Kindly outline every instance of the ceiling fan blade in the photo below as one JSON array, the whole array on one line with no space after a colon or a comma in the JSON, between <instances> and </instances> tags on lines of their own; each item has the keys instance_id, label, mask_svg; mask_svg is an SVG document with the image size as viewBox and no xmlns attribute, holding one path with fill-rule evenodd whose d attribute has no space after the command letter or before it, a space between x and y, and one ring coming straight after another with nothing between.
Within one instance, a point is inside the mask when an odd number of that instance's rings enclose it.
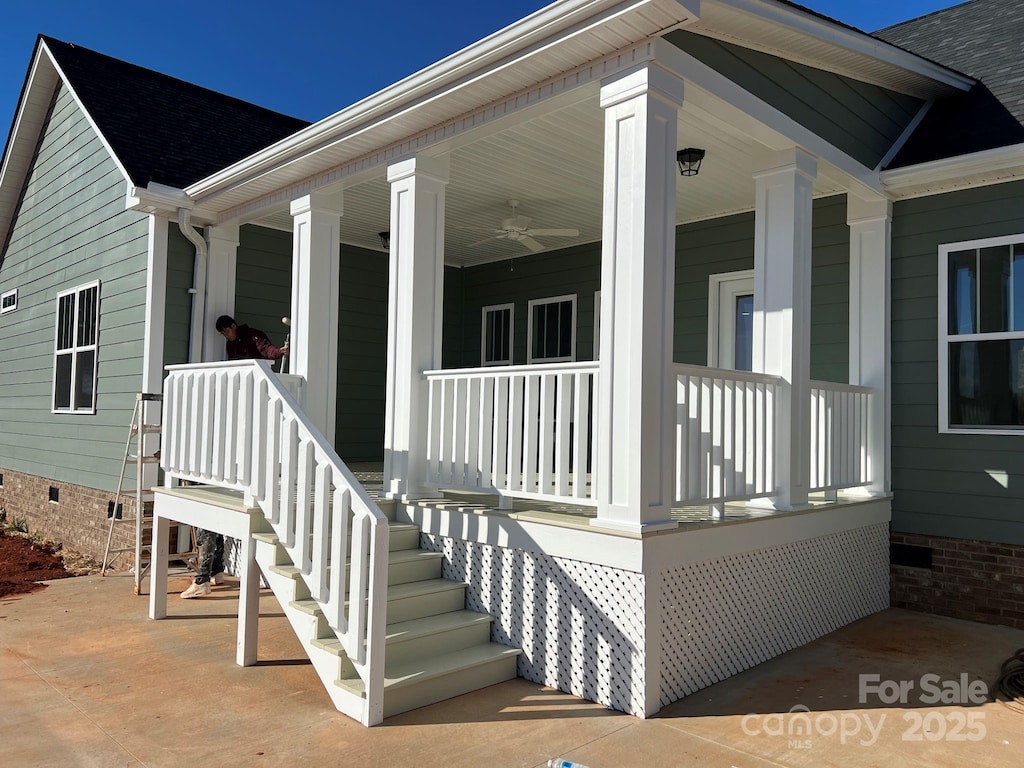
<instances>
[{"instance_id":1,"label":"ceiling fan blade","mask_svg":"<svg viewBox=\"0 0 1024 768\"><path fill-rule=\"evenodd\" d=\"M517 238L517 242L521 243L534 252L539 252L544 248L540 243L527 235Z\"/></svg>"},{"instance_id":2,"label":"ceiling fan blade","mask_svg":"<svg viewBox=\"0 0 1024 768\"><path fill-rule=\"evenodd\" d=\"M563 229L530 229L523 233L532 236L545 236L568 237L575 237L579 236L579 230L565 228Z\"/></svg>"},{"instance_id":3,"label":"ceiling fan blade","mask_svg":"<svg viewBox=\"0 0 1024 768\"><path fill-rule=\"evenodd\" d=\"M467 246L471 248L500 239L507 239L507 234L503 232L500 234L496 235L485 238L482 240L472 243Z\"/></svg>"}]
</instances>

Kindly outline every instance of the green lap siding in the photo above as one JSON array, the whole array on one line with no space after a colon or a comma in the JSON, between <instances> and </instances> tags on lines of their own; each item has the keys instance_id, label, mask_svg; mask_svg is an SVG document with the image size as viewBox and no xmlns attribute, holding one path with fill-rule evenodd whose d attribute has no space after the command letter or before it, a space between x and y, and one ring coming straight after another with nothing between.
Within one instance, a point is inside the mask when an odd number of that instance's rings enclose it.
<instances>
[{"instance_id":1,"label":"green lap siding","mask_svg":"<svg viewBox=\"0 0 1024 768\"><path fill-rule=\"evenodd\" d=\"M676 30L664 38L725 76L747 91L801 124L870 168L876 167L923 105L920 100L877 86L693 33Z\"/></svg>"},{"instance_id":2,"label":"green lap siding","mask_svg":"<svg viewBox=\"0 0 1024 768\"><path fill-rule=\"evenodd\" d=\"M0 293L18 288L18 309L0 316L0 448L0 467L106 491L114 491L121 465L128 422L141 381L145 305L148 223L146 215L124 211L125 180L65 86L60 86L12 225L10 238L0 264ZM100 280L96 414L52 414L57 293Z\"/></svg>"},{"instance_id":3,"label":"green lap siding","mask_svg":"<svg viewBox=\"0 0 1024 768\"><path fill-rule=\"evenodd\" d=\"M939 434L938 429L938 249L941 244L1024 233L1024 183L1019 182L899 202L894 205L892 262L892 436L893 527L895 531L1018 544L1024 544L1024 436Z\"/></svg>"},{"instance_id":4,"label":"green lap siding","mask_svg":"<svg viewBox=\"0 0 1024 768\"><path fill-rule=\"evenodd\" d=\"M577 294L577 360L594 360L594 293L600 289L600 243L595 243L496 263L445 272L445 367L481 365L481 313L484 306L514 302L513 364L527 363L527 312L529 300L569 294ZM754 214L748 213L678 227L676 238L674 361L706 366L707 360L709 275L753 269ZM847 206L843 195L814 201L813 214L811 374L814 379L844 382L848 380L849 266L849 230L845 222ZM448 352L449 344L458 347L462 355ZM454 309L461 303L461 316Z\"/></svg>"}]
</instances>

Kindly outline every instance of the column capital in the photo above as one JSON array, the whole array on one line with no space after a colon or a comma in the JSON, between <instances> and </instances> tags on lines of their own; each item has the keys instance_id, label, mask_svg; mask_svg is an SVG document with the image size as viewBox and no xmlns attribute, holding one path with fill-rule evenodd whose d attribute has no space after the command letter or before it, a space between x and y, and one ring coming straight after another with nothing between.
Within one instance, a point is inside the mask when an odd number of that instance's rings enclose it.
<instances>
[{"instance_id":1,"label":"column capital","mask_svg":"<svg viewBox=\"0 0 1024 768\"><path fill-rule=\"evenodd\" d=\"M684 82L678 76L652 62L646 62L602 81L600 93L600 105L604 110L642 95L651 95L663 102L677 108L682 107L684 94Z\"/></svg>"},{"instance_id":2,"label":"column capital","mask_svg":"<svg viewBox=\"0 0 1024 768\"><path fill-rule=\"evenodd\" d=\"M776 151L766 151L754 157L752 176L756 179L764 178L774 175L794 172L808 179L812 180L817 177L817 157L801 147L795 147Z\"/></svg>"},{"instance_id":3,"label":"column capital","mask_svg":"<svg viewBox=\"0 0 1024 768\"><path fill-rule=\"evenodd\" d=\"M419 155L402 159L390 164L387 170L387 179L390 184L411 177L425 177L445 185L449 183L449 160L447 156L436 157L423 155Z\"/></svg>"},{"instance_id":4,"label":"column capital","mask_svg":"<svg viewBox=\"0 0 1024 768\"><path fill-rule=\"evenodd\" d=\"M892 216L892 201L882 197L866 199L851 193L847 195L847 225L854 226L860 224L867 224L890 220Z\"/></svg>"},{"instance_id":5,"label":"column capital","mask_svg":"<svg viewBox=\"0 0 1024 768\"><path fill-rule=\"evenodd\" d=\"M290 202L290 215L297 216L314 211L340 216L343 214L343 192L328 194L320 192L314 192L294 199Z\"/></svg>"},{"instance_id":6,"label":"column capital","mask_svg":"<svg viewBox=\"0 0 1024 768\"><path fill-rule=\"evenodd\" d=\"M239 226L236 222L232 224L221 224L205 227L205 235L208 242L218 241L230 245L237 247L239 243Z\"/></svg>"}]
</instances>

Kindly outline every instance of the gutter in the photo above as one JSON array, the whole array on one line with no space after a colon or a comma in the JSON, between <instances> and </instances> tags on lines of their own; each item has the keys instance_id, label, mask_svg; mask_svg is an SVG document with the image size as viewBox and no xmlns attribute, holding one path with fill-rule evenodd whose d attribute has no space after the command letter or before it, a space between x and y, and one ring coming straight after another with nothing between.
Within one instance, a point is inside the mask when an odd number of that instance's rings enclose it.
<instances>
[{"instance_id":1,"label":"gutter","mask_svg":"<svg viewBox=\"0 0 1024 768\"><path fill-rule=\"evenodd\" d=\"M189 290L191 297L191 319L189 335L189 363L202 362L205 318L208 246L204 238L196 232L191 223L191 211L183 207L178 209L177 223L180 231L195 247L193 285Z\"/></svg>"}]
</instances>

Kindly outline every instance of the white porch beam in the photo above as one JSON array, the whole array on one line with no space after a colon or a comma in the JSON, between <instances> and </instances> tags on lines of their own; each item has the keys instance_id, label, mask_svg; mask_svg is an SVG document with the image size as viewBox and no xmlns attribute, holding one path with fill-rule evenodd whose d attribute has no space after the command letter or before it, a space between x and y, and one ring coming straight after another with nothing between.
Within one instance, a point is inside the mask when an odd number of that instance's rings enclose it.
<instances>
[{"instance_id":1,"label":"white porch beam","mask_svg":"<svg viewBox=\"0 0 1024 768\"><path fill-rule=\"evenodd\" d=\"M330 444L334 445L337 386L337 374L340 256L340 219L342 208L340 197L312 194L291 201L290 212L294 219L293 240L291 318L289 372L305 378L305 412Z\"/></svg>"},{"instance_id":2,"label":"white porch beam","mask_svg":"<svg viewBox=\"0 0 1024 768\"><path fill-rule=\"evenodd\" d=\"M423 373L441 367L441 334L443 286L445 197L449 174L448 158L418 156L389 165L388 178L391 186L390 243L390 266L385 434L384 489L389 498L403 499L432 495L425 486L429 391Z\"/></svg>"},{"instance_id":3,"label":"white porch beam","mask_svg":"<svg viewBox=\"0 0 1024 768\"><path fill-rule=\"evenodd\" d=\"M603 83L600 102L605 111L604 185L600 374L598 389L596 473L598 513L594 526L637 532L676 527L671 518L675 456L674 435L675 386L672 365L676 182L675 160L678 112L683 100L683 81L655 64L647 63Z\"/></svg>"},{"instance_id":4,"label":"white porch beam","mask_svg":"<svg viewBox=\"0 0 1024 768\"><path fill-rule=\"evenodd\" d=\"M849 331L849 383L870 387L876 390L868 415L868 462L873 480L869 487L854 490L873 495L883 495L889 491L889 469L890 377L887 362L890 358L890 265L892 202L881 198L866 200L852 194L848 196L847 222L850 228Z\"/></svg>"},{"instance_id":5,"label":"white porch beam","mask_svg":"<svg viewBox=\"0 0 1024 768\"><path fill-rule=\"evenodd\" d=\"M234 315L237 265L237 250L239 243L239 226L235 225L222 225L206 228L205 235L208 245L205 308L204 342L202 358L204 362L223 361L226 357L226 348L224 339L215 327L216 320L220 315Z\"/></svg>"},{"instance_id":6,"label":"white porch beam","mask_svg":"<svg viewBox=\"0 0 1024 768\"><path fill-rule=\"evenodd\" d=\"M777 509L797 509L807 505L810 467L810 333L812 198L817 162L814 156L799 147L763 155L754 172L756 192L755 211L753 370L782 377L775 414L776 438L774 460L779 491L777 496L752 503Z\"/></svg>"}]
</instances>

